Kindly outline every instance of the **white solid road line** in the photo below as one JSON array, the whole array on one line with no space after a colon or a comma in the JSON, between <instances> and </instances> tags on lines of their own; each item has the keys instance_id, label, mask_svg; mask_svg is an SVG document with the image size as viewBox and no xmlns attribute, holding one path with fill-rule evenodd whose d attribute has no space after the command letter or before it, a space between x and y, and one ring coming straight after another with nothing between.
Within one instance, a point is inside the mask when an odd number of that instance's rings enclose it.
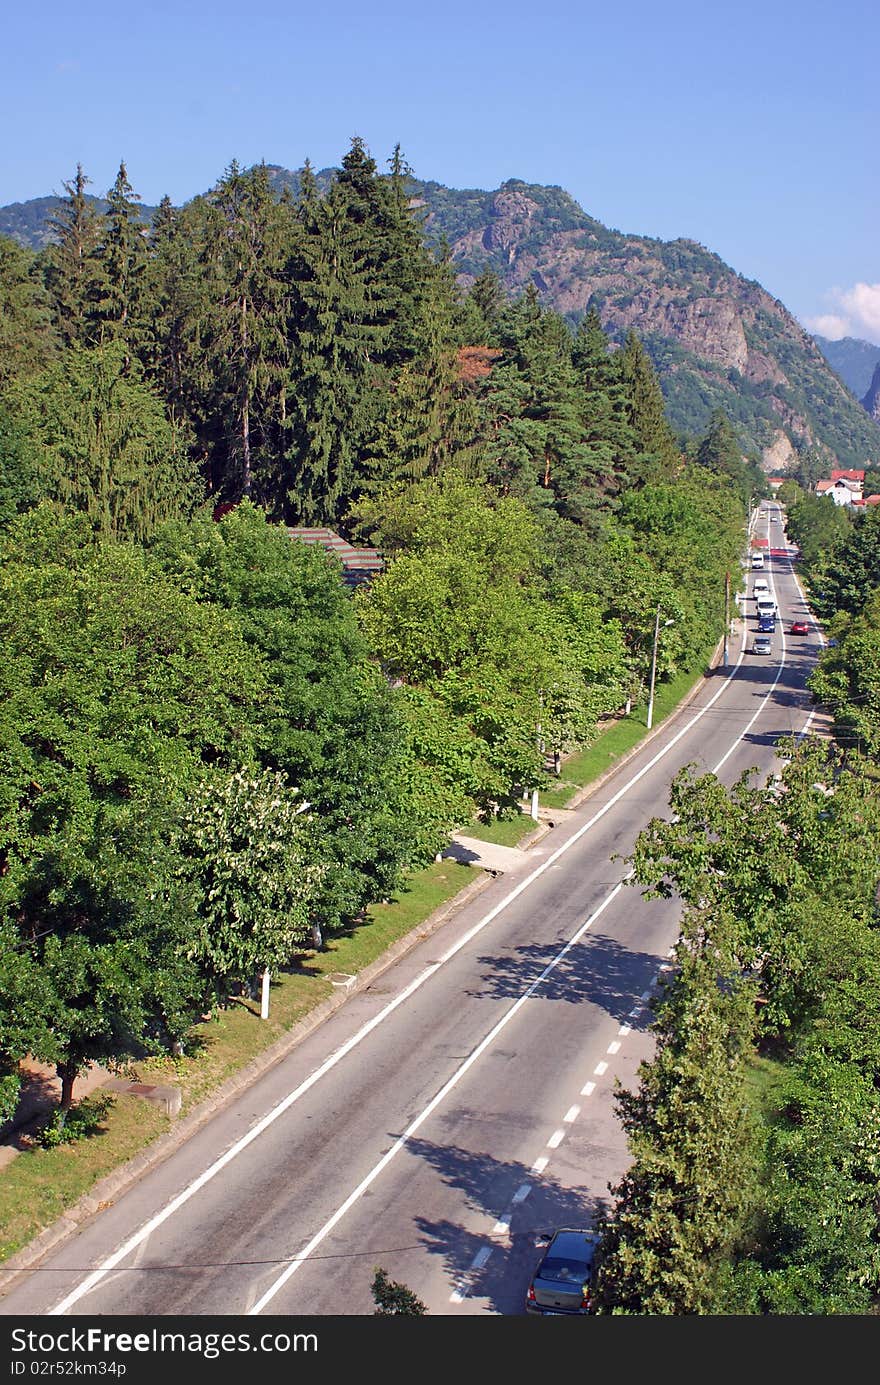
<instances>
[{"instance_id":1,"label":"white solid road line","mask_svg":"<svg viewBox=\"0 0 880 1385\"><path fill-rule=\"evenodd\" d=\"M436 961L428 966L411 983L211 1165L49 1311L49 1315L63 1315L161 1226L371 1033L382 1022L453 957L589 831L709 712L735 677L744 657L744 640L735 666L707 703L590 818L572 836L543 861ZM620 882L526 991L471 1054L400 1137L250 1311L249 1315L259 1314L411 1137L558 963L623 888ZM737 737L724 759L731 754L755 721L754 716L745 731ZM762 703L763 709L777 683L782 667ZM598 1064L594 1075L602 1075L608 1064Z\"/></svg>"}]
</instances>

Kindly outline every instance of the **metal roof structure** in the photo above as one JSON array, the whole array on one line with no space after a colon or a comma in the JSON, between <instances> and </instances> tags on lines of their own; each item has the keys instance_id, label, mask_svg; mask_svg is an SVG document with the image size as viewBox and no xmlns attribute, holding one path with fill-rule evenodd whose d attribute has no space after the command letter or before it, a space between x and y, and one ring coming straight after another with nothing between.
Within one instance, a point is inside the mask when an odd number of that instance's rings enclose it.
<instances>
[{"instance_id":1,"label":"metal roof structure","mask_svg":"<svg viewBox=\"0 0 880 1385\"><path fill-rule=\"evenodd\" d=\"M289 537L306 543L320 545L326 552L333 553L339 558L343 568L343 579L346 585L353 588L370 581L375 574L384 571L385 563L377 549L370 547L355 547L330 528L320 527L288 527L286 531Z\"/></svg>"}]
</instances>

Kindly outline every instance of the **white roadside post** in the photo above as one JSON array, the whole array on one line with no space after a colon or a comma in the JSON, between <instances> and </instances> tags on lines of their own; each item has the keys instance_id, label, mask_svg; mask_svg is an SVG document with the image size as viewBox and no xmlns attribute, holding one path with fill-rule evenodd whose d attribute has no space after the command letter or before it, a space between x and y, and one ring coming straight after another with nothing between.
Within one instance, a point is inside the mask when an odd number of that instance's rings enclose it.
<instances>
[{"instance_id":1,"label":"white roadside post","mask_svg":"<svg viewBox=\"0 0 880 1385\"><path fill-rule=\"evenodd\" d=\"M654 696L660 627L660 604L658 603L656 613L650 679L650 685L647 715L647 729L651 729L653 720ZM663 623L664 629L674 624L673 619L666 619Z\"/></svg>"}]
</instances>

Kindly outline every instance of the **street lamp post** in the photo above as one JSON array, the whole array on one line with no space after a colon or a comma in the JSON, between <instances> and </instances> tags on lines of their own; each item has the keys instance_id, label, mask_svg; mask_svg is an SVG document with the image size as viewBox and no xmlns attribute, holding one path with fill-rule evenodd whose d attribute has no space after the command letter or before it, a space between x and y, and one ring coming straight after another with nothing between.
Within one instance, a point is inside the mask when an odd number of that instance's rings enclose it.
<instances>
[{"instance_id":1,"label":"street lamp post","mask_svg":"<svg viewBox=\"0 0 880 1385\"><path fill-rule=\"evenodd\" d=\"M647 729L651 729L653 720L653 709L660 626L660 604L658 603L656 611L651 668L649 696L647 714ZM666 619L663 623L664 628L674 624L673 619Z\"/></svg>"}]
</instances>

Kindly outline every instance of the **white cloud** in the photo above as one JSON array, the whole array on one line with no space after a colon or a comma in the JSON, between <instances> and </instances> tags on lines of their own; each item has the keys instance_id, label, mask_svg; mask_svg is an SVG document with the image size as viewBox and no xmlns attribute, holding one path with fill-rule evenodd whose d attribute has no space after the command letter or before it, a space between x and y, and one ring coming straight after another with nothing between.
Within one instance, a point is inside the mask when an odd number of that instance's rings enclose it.
<instances>
[{"instance_id":1,"label":"white cloud","mask_svg":"<svg viewBox=\"0 0 880 1385\"><path fill-rule=\"evenodd\" d=\"M805 324L810 331L832 341L836 341L850 334L849 324L848 320L838 315L827 314L814 317L805 318Z\"/></svg>"},{"instance_id":2,"label":"white cloud","mask_svg":"<svg viewBox=\"0 0 880 1385\"><path fill-rule=\"evenodd\" d=\"M880 344L880 283L871 284L859 282L848 289L835 288L825 295L830 304L837 311L805 319L805 323L809 330L833 341L848 336Z\"/></svg>"},{"instance_id":3,"label":"white cloud","mask_svg":"<svg viewBox=\"0 0 880 1385\"><path fill-rule=\"evenodd\" d=\"M842 295L841 304L856 327L861 329L860 334L875 342L880 342L880 283L870 284L860 282Z\"/></svg>"}]
</instances>

